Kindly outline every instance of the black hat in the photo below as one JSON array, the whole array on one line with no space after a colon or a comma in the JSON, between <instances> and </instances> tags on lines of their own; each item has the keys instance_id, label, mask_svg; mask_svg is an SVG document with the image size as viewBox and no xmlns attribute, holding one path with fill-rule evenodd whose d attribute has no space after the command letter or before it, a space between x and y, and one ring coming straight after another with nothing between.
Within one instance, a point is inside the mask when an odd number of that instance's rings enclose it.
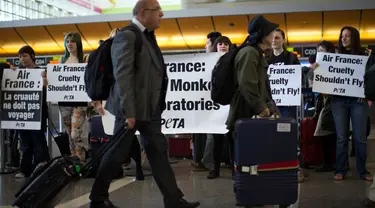
<instances>
[{"instance_id":1,"label":"black hat","mask_svg":"<svg viewBox=\"0 0 375 208\"><path fill-rule=\"evenodd\" d=\"M259 15L255 17L248 23L248 33L252 41L258 42L263 38L267 36L272 32L279 27L279 24L273 23L267 20L264 16L260 15Z\"/></svg>"}]
</instances>

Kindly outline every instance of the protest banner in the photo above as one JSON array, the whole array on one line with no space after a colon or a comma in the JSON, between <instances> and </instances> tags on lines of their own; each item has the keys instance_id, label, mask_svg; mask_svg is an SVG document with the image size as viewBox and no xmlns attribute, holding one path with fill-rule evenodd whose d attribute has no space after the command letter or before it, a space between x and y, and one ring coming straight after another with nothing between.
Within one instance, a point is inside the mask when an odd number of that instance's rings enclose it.
<instances>
[{"instance_id":1,"label":"protest banner","mask_svg":"<svg viewBox=\"0 0 375 208\"><path fill-rule=\"evenodd\" d=\"M86 63L82 63L78 64L47 64L47 76L48 80L47 97L47 101L54 102L89 102L91 101L86 92L84 79L84 75Z\"/></svg>"},{"instance_id":2,"label":"protest banner","mask_svg":"<svg viewBox=\"0 0 375 208\"><path fill-rule=\"evenodd\" d=\"M301 78L302 74L301 65L269 65L268 72L270 81L272 97L275 102L277 106L301 106Z\"/></svg>"},{"instance_id":3,"label":"protest banner","mask_svg":"<svg viewBox=\"0 0 375 208\"><path fill-rule=\"evenodd\" d=\"M162 130L164 134L191 133L211 133L220 134L228 132L225 125L229 110L229 106L222 106L213 102L210 97L211 81L211 73L221 54L219 53L206 53L202 54L170 55L164 57L166 63L169 80L166 101L166 109L162 116Z\"/></svg>"},{"instance_id":4,"label":"protest banner","mask_svg":"<svg viewBox=\"0 0 375 208\"><path fill-rule=\"evenodd\" d=\"M364 98L364 78L365 68L369 57L364 55L364 56L341 54L326 53L318 52L316 61L319 66L314 70L313 85L313 91L315 92L333 95L337 95L355 97Z\"/></svg>"},{"instance_id":5,"label":"protest banner","mask_svg":"<svg viewBox=\"0 0 375 208\"><path fill-rule=\"evenodd\" d=\"M42 92L43 88L43 81L41 75L43 69L18 69L14 70L10 69L5 69L3 73L1 98L2 102L1 121L1 128L4 129L37 130L41 129L41 118L43 94Z\"/></svg>"}]
</instances>

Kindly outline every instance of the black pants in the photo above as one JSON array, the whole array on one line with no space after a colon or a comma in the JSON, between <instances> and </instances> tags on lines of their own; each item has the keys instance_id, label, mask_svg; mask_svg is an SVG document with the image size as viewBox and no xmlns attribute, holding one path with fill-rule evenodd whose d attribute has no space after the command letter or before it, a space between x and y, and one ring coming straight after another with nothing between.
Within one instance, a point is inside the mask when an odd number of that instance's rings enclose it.
<instances>
[{"instance_id":1,"label":"black pants","mask_svg":"<svg viewBox=\"0 0 375 208\"><path fill-rule=\"evenodd\" d=\"M90 200L99 202L107 200L109 195L108 190L115 173L114 170L121 166L123 162L128 155L131 147L135 132L137 130L141 133L143 146L146 152L153 174L153 176L164 198L164 203L166 207L173 207L180 202L179 201L183 194L178 187L176 181L174 173L169 163L168 154L168 144L167 140L161 131L161 115L160 111L153 116L150 122L136 121L136 125L134 129L131 129L126 132L125 138L123 138L119 144L110 148L101 161L99 169L91 191ZM125 122L122 118L116 118L114 132L118 131L123 126Z\"/></svg>"},{"instance_id":2,"label":"black pants","mask_svg":"<svg viewBox=\"0 0 375 208\"><path fill-rule=\"evenodd\" d=\"M214 134L214 170L216 171L220 171L220 165L223 160L223 145L225 140L227 139L229 144L230 154L230 160L233 161L234 155L234 141L232 137L232 133L230 132L226 133L228 134Z\"/></svg>"},{"instance_id":3,"label":"black pants","mask_svg":"<svg viewBox=\"0 0 375 208\"><path fill-rule=\"evenodd\" d=\"M323 136L321 137L322 143L323 160L323 164L330 167L334 165L334 157L333 150L335 149L336 141L336 134L329 134L331 135Z\"/></svg>"},{"instance_id":4,"label":"black pants","mask_svg":"<svg viewBox=\"0 0 375 208\"><path fill-rule=\"evenodd\" d=\"M35 168L39 163L48 161L50 158L46 138L44 134L44 131L40 130L20 130L19 132L21 140L21 145L22 157L20 165L20 171L26 176L30 176Z\"/></svg>"}]
</instances>

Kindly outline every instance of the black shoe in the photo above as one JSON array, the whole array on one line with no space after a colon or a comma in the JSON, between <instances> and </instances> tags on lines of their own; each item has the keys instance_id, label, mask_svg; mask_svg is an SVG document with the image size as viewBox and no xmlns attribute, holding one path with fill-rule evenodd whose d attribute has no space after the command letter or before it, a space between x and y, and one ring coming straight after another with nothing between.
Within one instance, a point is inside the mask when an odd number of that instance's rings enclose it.
<instances>
[{"instance_id":1,"label":"black shoe","mask_svg":"<svg viewBox=\"0 0 375 208\"><path fill-rule=\"evenodd\" d=\"M93 202L93 200L90 204L90 208L120 208L112 204L112 202L108 200L107 200L103 202Z\"/></svg>"},{"instance_id":2,"label":"black shoe","mask_svg":"<svg viewBox=\"0 0 375 208\"><path fill-rule=\"evenodd\" d=\"M370 200L368 197L363 203L363 207L366 208L375 208L375 202Z\"/></svg>"},{"instance_id":3,"label":"black shoe","mask_svg":"<svg viewBox=\"0 0 375 208\"><path fill-rule=\"evenodd\" d=\"M214 179L220 177L220 172L216 170L212 170L208 173L207 178L208 179Z\"/></svg>"},{"instance_id":4,"label":"black shoe","mask_svg":"<svg viewBox=\"0 0 375 208\"><path fill-rule=\"evenodd\" d=\"M182 198L181 198L178 204L172 205L168 205L164 207L166 208L195 208L200 206L200 202L189 202Z\"/></svg>"}]
</instances>

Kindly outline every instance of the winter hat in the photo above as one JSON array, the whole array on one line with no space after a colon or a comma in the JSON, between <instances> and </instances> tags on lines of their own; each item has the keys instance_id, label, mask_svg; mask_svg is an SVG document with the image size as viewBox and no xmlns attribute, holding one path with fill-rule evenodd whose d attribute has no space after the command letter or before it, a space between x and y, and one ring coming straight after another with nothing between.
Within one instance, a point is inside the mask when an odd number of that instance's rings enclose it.
<instances>
[{"instance_id":1,"label":"winter hat","mask_svg":"<svg viewBox=\"0 0 375 208\"><path fill-rule=\"evenodd\" d=\"M248 23L248 33L250 37L249 38L250 42L254 43L256 42L260 42L262 39L263 38L267 36L272 32L279 27L279 24L273 23L267 20L264 16L260 15L259 15L255 17Z\"/></svg>"}]
</instances>

